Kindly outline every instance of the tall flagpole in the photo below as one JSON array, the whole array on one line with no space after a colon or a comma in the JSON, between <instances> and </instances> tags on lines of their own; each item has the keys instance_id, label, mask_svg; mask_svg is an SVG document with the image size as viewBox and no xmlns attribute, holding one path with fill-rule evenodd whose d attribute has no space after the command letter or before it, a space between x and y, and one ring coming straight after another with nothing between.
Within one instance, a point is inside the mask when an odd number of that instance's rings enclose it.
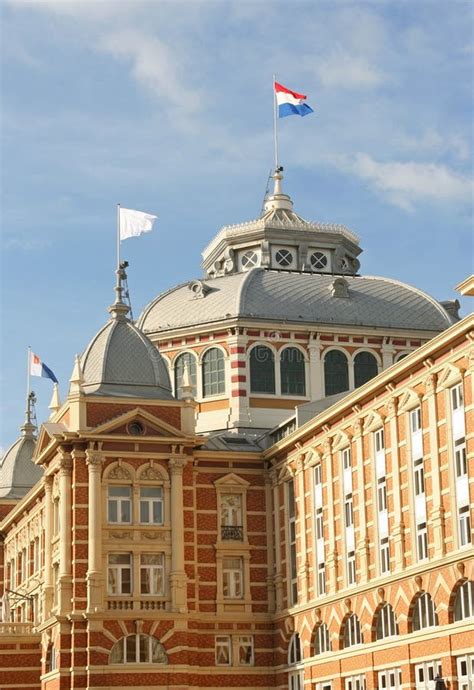
<instances>
[{"instance_id":1,"label":"tall flagpole","mask_svg":"<svg viewBox=\"0 0 474 690\"><path fill-rule=\"evenodd\" d=\"M119 270L120 266L120 204L117 204L117 270Z\"/></svg>"},{"instance_id":2,"label":"tall flagpole","mask_svg":"<svg viewBox=\"0 0 474 690\"><path fill-rule=\"evenodd\" d=\"M279 167L278 142L277 114L277 103L275 86L276 80L276 76L274 73L273 78L273 86L274 108L274 137L275 159L275 169L276 171Z\"/></svg>"},{"instance_id":3,"label":"tall flagpole","mask_svg":"<svg viewBox=\"0 0 474 690\"><path fill-rule=\"evenodd\" d=\"M28 346L27 351L27 385L26 400L27 408L28 422L29 420L29 406L30 384L30 373L31 351L31 346Z\"/></svg>"}]
</instances>

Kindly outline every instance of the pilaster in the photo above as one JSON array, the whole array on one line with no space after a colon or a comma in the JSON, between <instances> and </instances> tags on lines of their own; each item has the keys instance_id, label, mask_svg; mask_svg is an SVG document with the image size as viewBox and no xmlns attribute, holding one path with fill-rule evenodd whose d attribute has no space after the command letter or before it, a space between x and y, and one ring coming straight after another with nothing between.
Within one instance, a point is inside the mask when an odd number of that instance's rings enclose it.
<instances>
[{"instance_id":1,"label":"pilaster","mask_svg":"<svg viewBox=\"0 0 474 690\"><path fill-rule=\"evenodd\" d=\"M442 504L439 459L439 446L437 420L438 419L436 393L436 382L437 378L434 373L430 373L424 381L425 389L425 395L428 405L428 419L430 455L432 482L432 509L430 521L433 529L434 553L434 558L441 558L445 552L445 528L444 509Z\"/></svg>"},{"instance_id":2,"label":"pilaster","mask_svg":"<svg viewBox=\"0 0 474 690\"><path fill-rule=\"evenodd\" d=\"M54 590L52 572L52 547L51 549L52 542L53 514L52 492L53 476L46 476L43 480L45 495L45 521L44 564L44 578L42 594L43 596L43 604L44 620L48 619L51 614L51 609L53 601Z\"/></svg>"},{"instance_id":3,"label":"pilaster","mask_svg":"<svg viewBox=\"0 0 474 690\"><path fill-rule=\"evenodd\" d=\"M101 476L103 457L101 450L95 449L92 444L86 451L86 463L88 471L88 568L86 576L87 588L87 612L96 612L102 610L103 595L102 590L103 581L102 562L102 516L101 493Z\"/></svg>"},{"instance_id":4,"label":"pilaster","mask_svg":"<svg viewBox=\"0 0 474 690\"><path fill-rule=\"evenodd\" d=\"M59 516L60 528L59 551L58 594L58 614L65 615L71 612L72 584L71 524L71 508L72 504L71 495L71 478L73 462L70 453L60 448L59 473Z\"/></svg>"},{"instance_id":5,"label":"pilaster","mask_svg":"<svg viewBox=\"0 0 474 690\"><path fill-rule=\"evenodd\" d=\"M359 531L356 548L359 565L359 580L361 584L368 582L369 576L369 541L367 529L366 500L366 496L364 472L363 433L363 421L359 419L354 422L353 429L354 433L353 438L355 445L355 464L357 468L358 503Z\"/></svg>"},{"instance_id":6,"label":"pilaster","mask_svg":"<svg viewBox=\"0 0 474 690\"><path fill-rule=\"evenodd\" d=\"M265 474L265 499L266 513L267 551L267 581L268 603L269 612L275 612L276 608L276 603L274 579L275 562L273 545L274 543L274 536L272 514L272 478L268 470Z\"/></svg>"},{"instance_id":7,"label":"pilaster","mask_svg":"<svg viewBox=\"0 0 474 690\"><path fill-rule=\"evenodd\" d=\"M323 383L321 353L322 346L321 346L319 334L313 333L310 338L308 347L309 355L309 394L311 400L318 400L324 398Z\"/></svg>"},{"instance_id":8,"label":"pilaster","mask_svg":"<svg viewBox=\"0 0 474 690\"><path fill-rule=\"evenodd\" d=\"M394 547L395 571L398 572L405 567L405 527L403 519L401 490L399 440L398 433L397 398L392 398L388 401L387 410L387 420L390 430L390 437L391 441L390 445L393 505L393 523L392 536Z\"/></svg>"},{"instance_id":9,"label":"pilaster","mask_svg":"<svg viewBox=\"0 0 474 690\"><path fill-rule=\"evenodd\" d=\"M329 438L324 443L322 461L326 476L327 509L328 519L328 551L326 560L327 564L328 580L328 594L334 594L337 590L337 579L338 557L336 546L335 524L334 505L333 470L332 463L332 445Z\"/></svg>"},{"instance_id":10,"label":"pilaster","mask_svg":"<svg viewBox=\"0 0 474 690\"><path fill-rule=\"evenodd\" d=\"M280 533L280 513L278 476L276 471L272 470L270 475L271 477L273 493L274 535L275 559L275 574L274 578L275 596L275 603L276 611L281 611L283 606L283 579L281 569Z\"/></svg>"},{"instance_id":11,"label":"pilaster","mask_svg":"<svg viewBox=\"0 0 474 690\"><path fill-rule=\"evenodd\" d=\"M171 608L173 612L178 612L185 613L187 610L187 579L184 567L184 524L183 501L183 470L187 463L187 458L180 456L172 456L168 463L171 476L171 516L172 538L171 570L170 577L171 599Z\"/></svg>"},{"instance_id":12,"label":"pilaster","mask_svg":"<svg viewBox=\"0 0 474 690\"><path fill-rule=\"evenodd\" d=\"M298 581L299 603L302 604L306 603L308 599L308 579L309 569L307 561L306 519L305 502L304 469L304 454L300 454L297 459L295 477L298 483L297 501L299 508L300 550L298 568Z\"/></svg>"}]
</instances>

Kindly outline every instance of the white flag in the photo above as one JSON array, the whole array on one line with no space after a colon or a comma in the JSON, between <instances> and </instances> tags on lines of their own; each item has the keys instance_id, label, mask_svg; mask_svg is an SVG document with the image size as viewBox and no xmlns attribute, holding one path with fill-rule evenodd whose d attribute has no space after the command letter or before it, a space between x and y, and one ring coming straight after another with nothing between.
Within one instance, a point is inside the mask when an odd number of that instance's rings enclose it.
<instances>
[{"instance_id":1,"label":"white flag","mask_svg":"<svg viewBox=\"0 0 474 690\"><path fill-rule=\"evenodd\" d=\"M120 240L141 235L152 230L155 219L156 220L157 216L135 210L128 209L120 207L119 212L119 220Z\"/></svg>"}]
</instances>

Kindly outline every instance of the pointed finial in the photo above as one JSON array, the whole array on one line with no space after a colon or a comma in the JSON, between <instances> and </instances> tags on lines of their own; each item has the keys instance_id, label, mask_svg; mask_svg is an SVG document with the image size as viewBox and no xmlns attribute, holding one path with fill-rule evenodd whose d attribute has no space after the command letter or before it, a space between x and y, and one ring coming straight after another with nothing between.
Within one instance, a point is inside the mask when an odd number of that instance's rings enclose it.
<instances>
[{"instance_id":1,"label":"pointed finial","mask_svg":"<svg viewBox=\"0 0 474 690\"><path fill-rule=\"evenodd\" d=\"M108 310L114 319L121 319L125 318L129 311L129 306L123 302L123 296L124 288L122 282L126 280L127 277L125 269L129 266L127 261L122 261L119 265L116 271L116 277L117 275L115 290L116 296L114 304L110 306Z\"/></svg>"},{"instance_id":2,"label":"pointed finial","mask_svg":"<svg viewBox=\"0 0 474 690\"><path fill-rule=\"evenodd\" d=\"M188 362L186 358L184 361L183 374L180 388L180 392L181 398L186 399L193 399L194 397L192 384L189 369Z\"/></svg>"},{"instance_id":3,"label":"pointed finial","mask_svg":"<svg viewBox=\"0 0 474 690\"><path fill-rule=\"evenodd\" d=\"M60 409L61 405L59 394L59 388L57 383L54 383L53 387L53 391L51 399L49 406L51 413L49 418L51 419L55 416L56 412Z\"/></svg>"},{"instance_id":4,"label":"pointed finial","mask_svg":"<svg viewBox=\"0 0 474 690\"><path fill-rule=\"evenodd\" d=\"M291 211L293 207L293 203L291 199L288 195L282 193L281 188L281 182L283 178L282 172L284 167L280 167L276 168L272 176L274 180L274 189L273 194L268 196L264 206L264 212L266 213L272 210L282 209Z\"/></svg>"},{"instance_id":5,"label":"pointed finial","mask_svg":"<svg viewBox=\"0 0 474 690\"><path fill-rule=\"evenodd\" d=\"M23 437L29 438L33 438L36 430L36 426L32 421L35 417L34 406L36 402L36 398L35 394L32 390L27 397L27 403L25 413L25 422L20 428Z\"/></svg>"},{"instance_id":6,"label":"pointed finial","mask_svg":"<svg viewBox=\"0 0 474 690\"><path fill-rule=\"evenodd\" d=\"M79 355L76 353L74 366L70 380L70 384L69 393L77 393L82 392L83 376L80 361Z\"/></svg>"}]
</instances>

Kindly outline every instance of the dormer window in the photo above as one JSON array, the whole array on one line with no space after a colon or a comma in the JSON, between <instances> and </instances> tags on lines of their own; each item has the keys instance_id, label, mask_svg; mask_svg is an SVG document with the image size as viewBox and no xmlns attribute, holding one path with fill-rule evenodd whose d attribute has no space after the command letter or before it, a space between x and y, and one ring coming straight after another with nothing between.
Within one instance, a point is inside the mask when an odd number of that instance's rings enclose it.
<instances>
[{"instance_id":1,"label":"dormer window","mask_svg":"<svg viewBox=\"0 0 474 690\"><path fill-rule=\"evenodd\" d=\"M275 257L276 261L278 265L285 268L290 266L293 262L293 255L289 250L285 249L281 249L276 252Z\"/></svg>"},{"instance_id":2,"label":"dormer window","mask_svg":"<svg viewBox=\"0 0 474 690\"><path fill-rule=\"evenodd\" d=\"M316 251L311 254L310 259L311 266L313 270L321 270L327 267L328 263L328 259L327 255L319 251Z\"/></svg>"}]
</instances>

